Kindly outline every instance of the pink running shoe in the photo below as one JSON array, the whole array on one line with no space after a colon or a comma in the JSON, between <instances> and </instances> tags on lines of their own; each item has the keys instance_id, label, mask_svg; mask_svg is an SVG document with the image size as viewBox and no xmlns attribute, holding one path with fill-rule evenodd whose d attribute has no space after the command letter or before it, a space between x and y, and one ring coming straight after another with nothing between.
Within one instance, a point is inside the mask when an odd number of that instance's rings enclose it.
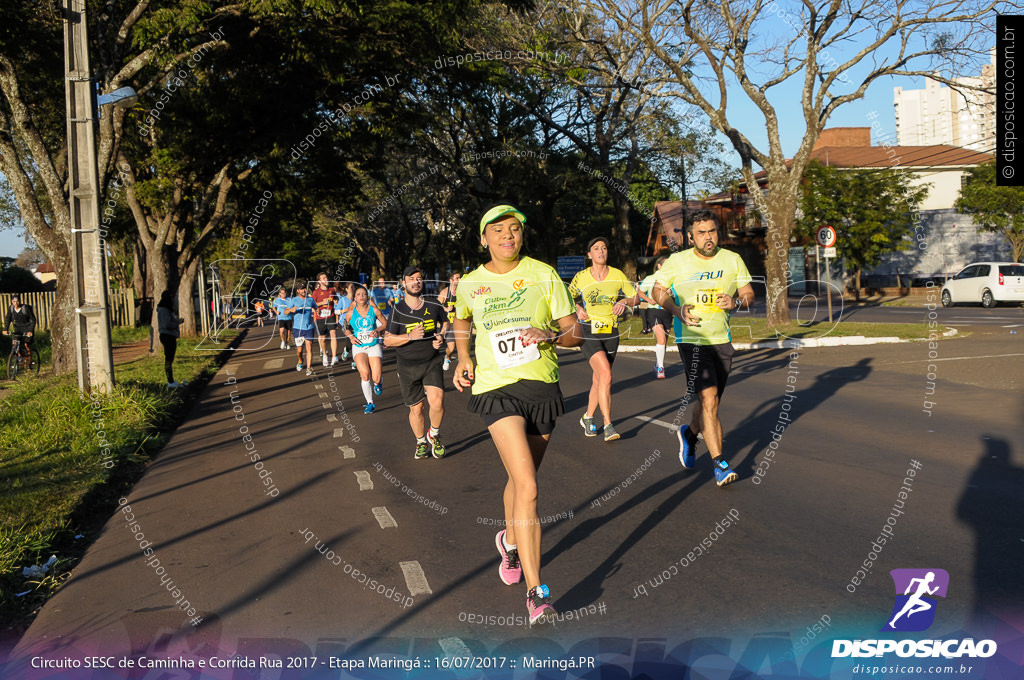
<instances>
[{"instance_id":1,"label":"pink running shoe","mask_svg":"<svg viewBox=\"0 0 1024 680\"><path fill-rule=\"evenodd\" d=\"M501 555L501 562L499 566L499 575L502 581L507 585L512 585L518 583L522 577L522 569L519 560L518 551L514 549L509 551L505 551L503 541L506 531L502 530L497 533L495 541L497 549Z\"/></svg>"},{"instance_id":2,"label":"pink running shoe","mask_svg":"<svg viewBox=\"0 0 1024 680\"><path fill-rule=\"evenodd\" d=\"M527 607L531 626L538 623L543 623L554 622L557 615L556 611L549 603L550 593L547 585L541 585L529 590L527 594Z\"/></svg>"}]
</instances>

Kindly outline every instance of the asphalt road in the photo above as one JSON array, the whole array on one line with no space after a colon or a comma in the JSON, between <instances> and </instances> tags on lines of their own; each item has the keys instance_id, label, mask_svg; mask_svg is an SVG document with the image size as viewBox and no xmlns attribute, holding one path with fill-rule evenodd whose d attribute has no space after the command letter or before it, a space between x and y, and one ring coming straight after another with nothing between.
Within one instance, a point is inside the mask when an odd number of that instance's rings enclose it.
<instances>
[{"instance_id":1,"label":"asphalt road","mask_svg":"<svg viewBox=\"0 0 1024 680\"><path fill-rule=\"evenodd\" d=\"M451 454L446 459L418 461L389 352L378 412L364 416L357 375L347 368L306 377L294 370L295 355L265 341L271 329L255 329L214 380L59 593L48 603L12 655L6 677L57 677L27 669L28 660L91 653L164 655L222 653L328 657L387 651L429 657L514 649L527 644L554 654L573 645L626 652L640 665L647 640L664 652L665 640L742 639L728 653L735 656L766 636L789 639L826 616L831 636L874 637L894 604L889 569L923 567L948 570L951 587L931 636L1024 613L1024 493L1024 450L1021 443L1023 335L988 326L969 338L896 345L740 352L721 407L726 453L741 479L730 487L716 488L703 444L694 473L681 470L672 424L693 412L680 404L683 384L678 356L670 347L668 380L652 380L652 353L621 353L614 366L614 419L623 439L612 443L585 437L577 423L591 375L579 352L561 351L562 387L569 412L558 424L540 474L540 515L544 525L543 572L557 610L577 615L541 632L504 617L525 615L524 588L500 583L493 543L504 476L499 459L477 416L466 412L467 395L448 389L442 436ZM892 516L892 539L876 553L871 544ZM877 559L850 592L853 577L871 552ZM184 599L196 610L196 626L179 607ZM777 450L766 456L776 426L782 426ZM261 454L261 470L247 453L246 446ZM996 310L1021 319L1023 310Z\"/></svg>"}]
</instances>

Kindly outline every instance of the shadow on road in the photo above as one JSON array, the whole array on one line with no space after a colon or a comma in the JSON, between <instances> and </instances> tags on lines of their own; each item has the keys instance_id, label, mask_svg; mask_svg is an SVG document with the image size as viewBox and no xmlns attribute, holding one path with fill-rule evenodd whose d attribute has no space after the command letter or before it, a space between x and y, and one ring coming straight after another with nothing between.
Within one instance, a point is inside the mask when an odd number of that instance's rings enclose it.
<instances>
[{"instance_id":1,"label":"shadow on road","mask_svg":"<svg viewBox=\"0 0 1024 680\"><path fill-rule=\"evenodd\" d=\"M975 563L973 575L975 598L969 629L974 634L994 635L997 629L1010 630L1015 623L1018 629L1024 626L1024 585L1021 578L1021 570L1024 563L1024 532L1020 526L1024 515L1024 469L1012 465L1011 444L1004 440L985 437L981 443L983 448L957 507L957 518L973 527L975 534ZM996 640L1002 647L1004 641Z\"/></svg>"}]
</instances>

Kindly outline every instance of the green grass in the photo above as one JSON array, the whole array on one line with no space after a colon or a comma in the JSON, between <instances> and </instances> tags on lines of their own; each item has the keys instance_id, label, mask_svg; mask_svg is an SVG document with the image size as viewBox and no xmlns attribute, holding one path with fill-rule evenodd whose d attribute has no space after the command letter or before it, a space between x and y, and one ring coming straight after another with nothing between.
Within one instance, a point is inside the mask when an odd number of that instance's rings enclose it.
<instances>
[{"instance_id":1,"label":"green grass","mask_svg":"<svg viewBox=\"0 0 1024 680\"><path fill-rule=\"evenodd\" d=\"M899 337L903 339L928 339L929 331L927 324L846 322L829 324L827 320L804 325L793 323L770 329L764 319L743 314L733 316L731 327L733 342L750 342L762 340L773 340L789 338L811 338L852 336L879 337ZM633 316L620 325L622 343L632 345L655 345L654 334L641 335L642 323L638 316ZM668 340L672 341L672 332Z\"/></svg>"},{"instance_id":2,"label":"green grass","mask_svg":"<svg viewBox=\"0 0 1024 680\"><path fill-rule=\"evenodd\" d=\"M116 499L128 491L212 374L217 370L217 353L192 350L192 341L180 341L175 364L175 378L191 381L187 390L166 390L162 355L138 358L115 366L116 386L111 394L99 396L95 402L78 392L75 374L54 377L45 373L7 384L0 413L0 494L0 620L13 621L16 629L23 629L49 596L53 594L116 505ZM59 561L45 578L28 580L22 576L22 567L46 562L52 553ZM119 333L122 342L132 337L133 333ZM148 338L148 329L139 329Z\"/></svg>"},{"instance_id":3,"label":"green grass","mask_svg":"<svg viewBox=\"0 0 1024 680\"><path fill-rule=\"evenodd\" d=\"M110 332L112 345L129 344L144 340L148 340L150 335L151 330L149 326L143 327L113 327Z\"/></svg>"}]
</instances>

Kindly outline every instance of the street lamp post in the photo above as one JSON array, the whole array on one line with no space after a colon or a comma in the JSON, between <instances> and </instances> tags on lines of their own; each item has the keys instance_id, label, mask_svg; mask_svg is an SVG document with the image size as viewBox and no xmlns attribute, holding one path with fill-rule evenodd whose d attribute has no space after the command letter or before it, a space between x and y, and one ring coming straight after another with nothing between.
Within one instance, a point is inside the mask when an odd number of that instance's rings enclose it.
<instances>
[{"instance_id":1,"label":"street lamp post","mask_svg":"<svg viewBox=\"0 0 1024 680\"><path fill-rule=\"evenodd\" d=\"M105 240L100 231L99 208L100 189L98 176L95 141L95 122L97 118L97 101L89 64L87 26L85 0L63 0L68 163L69 212L71 225L74 319L79 390L83 392L111 392L113 386L114 372L110 334L108 283ZM137 98L133 89L125 87L101 98L103 105L119 102L123 105L129 104Z\"/></svg>"},{"instance_id":2,"label":"street lamp post","mask_svg":"<svg viewBox=\"0 0 1024 680\"><path fill-rule=\"evenodd\" d=\"M69 206L72 237L73 298L75 319L75 333L79 389L87 393L95 390L108 393L112 391L114 375L110 335L105 244L99 232L99 187L95 148L96 104L89 64L85 0L63 0L68 159Z\"/></svg>"}]
</instances>

